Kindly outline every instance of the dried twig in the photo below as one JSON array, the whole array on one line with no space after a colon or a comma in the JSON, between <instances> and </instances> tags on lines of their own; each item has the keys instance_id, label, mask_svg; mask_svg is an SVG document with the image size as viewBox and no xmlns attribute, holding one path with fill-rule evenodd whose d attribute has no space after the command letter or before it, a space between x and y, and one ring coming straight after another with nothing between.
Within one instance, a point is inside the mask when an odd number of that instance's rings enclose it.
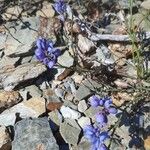
<instances>
[{"instance_id":1,"label":"dried twig","mask_svg":"<svg viewBox=\"0 0 150 150\"><path fill-rule=\"evenodd\" d=\"M129 36L130 35L118 35L104 34L98 34L90 32L89 31L88 37L90 40L95 41L103 40L108 41L124 42L131 42L131 40ZM149 39L150 37L150 32L146 32L146 39ZM137 37L137 41L139 41L138 35Z\"/></svg>"}]
</instances>

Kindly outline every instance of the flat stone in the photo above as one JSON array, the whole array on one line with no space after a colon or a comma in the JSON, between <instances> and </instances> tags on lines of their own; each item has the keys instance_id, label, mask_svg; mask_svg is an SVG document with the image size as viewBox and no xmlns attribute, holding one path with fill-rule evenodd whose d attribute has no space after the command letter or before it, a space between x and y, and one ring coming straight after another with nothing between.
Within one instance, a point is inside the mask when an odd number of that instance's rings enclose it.
<instances>
[{"instance_id":1,"label":"flat stone","mask_svg":"<svg viewBox=\"0 0 150 150\"><path fill-rule=\"evenodd\" d=\"M2 69L10 67L15 67L16 63L19 61L20 57L12 58L5 56L0 60L0 69Z\"/></svg>"},{"instance_id":2,"label":"flat stone","mask_svg":"<svg viewBox=\"0 0 150 150\"><path fill-rule=\"evenodd\" d=\"M7 70L1 70L0 72L3 71L1 75L0 76L0 80L5 90L11 90L17 85L22 82L26 81L30 79L33 79L37 77L41 74L46 71L46 67L43 64L39 63L26 63L28 64L24 64L19 66L13 70L11 70L10 74L7 74ZM4 76L6 77L3 77Z\"/></svg>"},{"instance_id":3,"label":"flat stone","mask_svg":"<svg viewBox=\"0 0 150 150\"><path fill-rule=\"evenodd\" d=\"M31 97L35 98L36 97L41 97L42 93L42 91L35 85L30 85L32 86L27 86L25 89Z\"/></svg>"},{"instance_id":4,"label":"flat stone","mask_svg":"<svg viewBox=\"0 0 150 150\"><path fill-rule=\"evenodd\" d=\"M150 0L147 0L141 3L141 7L143 7L145 9L150 10Z\"/></svg>"},{"instance_id":5,"label":"flat stone","mask_svg":"<svg viewBox=\"0 0 150 150\"><path fill-rule=\"evenodd\" d=\"M90 52L92 49L93 51L94 46L95 47L93 42L80 34L78 36L78 47L79 47L81 52L84 54Z\"/></svg>"},{"instance_id":6,"label":"flat stone","mask_svg":"<svg viewBox=\"0 0 150 150\"><path fill-rule=\"evenodd\" d=\"M81 131L82 130L74 127L73 127L65 122L61 124L60 127L60 132L62 136L66 143L74 145L77 145L79 137L79 135Z\"/></svg>"},{"instance_id":7,"label":"flat stone","mask_svg":"<svg viewBox=\"0 0 150 150\"><path fill-rule=\"evenodd\" d=\"M7 91L4 91L0 92L0 112L4 111L6 109L11 107L16 104L20 102L22 98L21 97L19 93L20 92L14 91L10 91L12 92Z\"/></svg>"},{"instance_id":8,"label":"flat stone","mask_svg":"<svg viewBox=\"0 0 150 150\"><path fill-rule=\"evenodd\" d=\"M71 107L62 106L60 110L60 111L62 114L64 118L77 119L81 117L81 114L77 111L70 108Z\"/></svg>"},{"instance_id":9,"label":"flat stone","mask_svg":"<svg viewBox=\"0 0 150 150\"><path fill-rule=\"evenodd\" d=\"M15 30L11 28L10 33L12 34L10 35L9 33L5 43L5 48L4 52L6 56L16 57L17 56L32 55L34 52L33 46L36 39L37 39L38 35L37 30L39 27L39 18L37 17L31 17L27 18L23 18L23 22L24 22L28 25L21 23L20 22L18 26L15 26ZM8 27L9 29L9 24Z\"/></svg>"},{"instance_id":10,"label":"flat stone","mask_svg":"<svg viewBox=\"0 0 150 150\"><path fill-rule=\"evenodd\" d=\"M75 94L75 96L77 100L81 100L85 98L91 94L91 93L90 89L83 85L80 85Z\"/></svg>"},{"instance_id":11,"label":"flat stone","mask_svg":"<svg viewBox=\"0 0 150 150\"><path fill-rule=\"evenodd\" d=\"M16 115L19 114L19 117L23 118L36 117L37 117L42 114L45 113L46 109L45 108L45 100L42 98L32 98L27 101L24 101L12 107L11 108L4 111L0 115L0 125L6 125L4 126L14 125L16 120Z\"/></svg>"},{"instance_id":12,"label":"flat stone","mask_svg":"<svg viewBox=\"0 0 150 150\"><path fill-rule=\"evenodd\" d=\"M7 130L5 126L0 126L0 149L3 150L11 150L11 139Z\"/></svg>"},{"instance_id":13,"label":"flat stone","mask_svg":"<svg viewBox=\"0 0 150 150\"><path fill-rule=\"evenodd\" d=\"M69 67L73 66L74 60L74 58L70 55L68 51L65 51L62 55L58 57L58 63L63 66L65 67Z\"/></svg>"},{"instance_id":14,"label":"flat stone","mask_svg":"<svg viewBox=\"0 0 150 150\"><path fill-rule=\"evenodd\" d=\"M80 102L79 100L78 106L78 110L81 112L83 112L88 108L85 100L81 100Z\"/></svg>"},{"instance_id":15,"label":"flat stone","mask_svg":"<svg viewBox=\"0 0 150 150\"><path fill-rule=\"evenodd\" d=\"M84 117L79 118L78 120L78 124L79 124L81 128L83 128L88 125L92 125L91 124L90 118L86 117L82 116Z\"/></svg>"},{"instance_id":16,"label":"flat stone","mask_svg":"<svg viewBox=\"0 0 150 150\"><path fill-rule=\"evenodd\" d=\"M97 108L91 107L84 112L84 113L87 117L92 118L94 118L95 114L97 113L99 109Z\"/></svg>"},{"instance_id":17,"label":"flat stone","mask_svg":"<svg viewBox=\"0 0 150 150\"><path fill-rule=\"evenodd\" d=\"M37 11L36 15L39 16L49 18L50 17L54 17L55 13L54 8L53 10L52 4L47 2L43 2L43 6L41 10Z\"/></svg>"},{"instance_id":18,"label":"flat stone","mask_svg":"<svg viewBox=\"0 0 150 150\"><path fill-rule=\"evenodd\" d=\"M0 50L5 48L5 43L7 35L2 33L0 33Z\"/></svg>"},{"instance_id":19,"label":"flat stone","mask_svg":"<svg viewBox=\"0 0 150 150\"><path fill-rule=\"evenodd\" d=\"M52 131L51 131L49 123L46 117L45 118L29 119L23 119L23 120L18 122L15 126L15 133L14 140L12 143L12 150L48 150L59 150L59 148L53 135Z\"/></svg>"}]
</instances>

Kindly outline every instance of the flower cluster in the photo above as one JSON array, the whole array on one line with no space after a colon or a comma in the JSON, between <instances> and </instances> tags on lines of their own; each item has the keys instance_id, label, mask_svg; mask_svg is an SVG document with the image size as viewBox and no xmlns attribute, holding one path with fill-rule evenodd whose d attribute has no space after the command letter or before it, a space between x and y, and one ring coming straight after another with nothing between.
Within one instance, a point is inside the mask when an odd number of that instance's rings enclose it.
<instances>
[{"instance_id":1,"label":"flower cluster","mask_svg":"<svg viewBox=\"0 0 150 150\"><path fill-rule=\"evenodd\" d=\"M51 41L47 40L43 38L39 38L36 43L37 49L35 51L35 55L38 60L42 62L50 68L54 68L52 67L56 64L58 56L60 56L61 52L59 49L54 48L54 43Z\"/></svg>"},{"instance_id":2,"label":"flower cluster","mask_svg":"<svg viewBox=\"0 0 150 150\"><path fill-rule=\"evenodd\" d=\"M61 15L66 11L66 7L67 7L66 3L64 3L64 0L56 0L54 6L54 8L57 12L58 13Z\"/></svg>"},{"instance_id":3,"label":"flower cluster","mask_svg":"<svg viewBox=\"0 0 150 150\"><path fill-rule=\"evenodd\" d=\"M104 143L104 142L108 137L109 139L109 136L107 132L100 132L100 129L97 127L91 126L93 125L89 125L85 127L84 130L84 134L86 138L90 141L92 145L91 149L94 150L107 150L107 148Z\"/></svg>"},{"instance_id":4,"label":"flower cluster","mask_svg":"<svg viewBox=\"0 0 150 150\"><path fill-rule=\"evenodd\" d=\"M92 146L92 150L107 150L107 148L105 144L104 143L105 140L109 138L108 131L106 131L100 132L101 129L107 124L108 120L107 116L110 114L115 114L117 113L117 109L116 108L112 106L112 99L108 97L100 98L94 95L95 96L91 96L89 100L91 106L96 107L101 106L102 108L96 115L96 122L98 123L99 127L100 128L92 126L91 125L86 127L84 130L84 134L87 139L91 142Z\"/></svg>"}]
</instances>

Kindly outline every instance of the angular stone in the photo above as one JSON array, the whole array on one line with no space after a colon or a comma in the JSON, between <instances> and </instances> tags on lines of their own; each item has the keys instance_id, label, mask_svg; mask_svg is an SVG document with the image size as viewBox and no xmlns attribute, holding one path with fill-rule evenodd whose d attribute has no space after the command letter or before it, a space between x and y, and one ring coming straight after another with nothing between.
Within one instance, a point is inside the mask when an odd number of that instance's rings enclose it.
<instances>
[{"instance_id":1,"label":"angular stone","mask_svg":"<svg viewBox=\"0 0 150 150\"><path fill-rule=\"evenodd\" d=\"M9 135L5 126L0 126L0 150L11 150L11 139Z\"/></svg>"},{"instance_id":2,"label":"angular stone","mask_svg":"<svg viewBox=\"0 0 150 150\"><path fill-rule=\"evenodd\" d=\"M46 117L45 118L31 119L25 119L21 121L18 122L15 126L15 133L14 140L12 143L12 150L59 150L59 148L53 135L52 131L51 131L49 123Z\"/></svg>"},{"instance_id":3,"label":"angular stone","mask_svg":"<svg viewBox=\"0 0 150 150\"><path fill-rule=\"evenodd\" d=\"M145 0L147 1L142 2L141 7L143 7L145 9L150 10L150 0Z\"/></svg>"},{"instance_id":4,"label":"angular stone","mask_svg":"<svg viewBox=\"0 0 150 150\"><path fill-rule=\"evenodd\" d=\"M84 127L91 124L90 118L86 117L82 116L84 117L79 118L78 120L78 124L79 124L81 128L85 128Z\"/></svg>"},{"instance_id":5,"label":"angular stone","mask_svg":"<svg viewBox=\"0 0 150 150\"><path fill-rule=\"evenodd\" d=\"M78 106L78 110L81 112L83 112L88 108L85 100L81 100L83 101L79 101Z\"/></svg>"},{"instance_id":6,"label":"angular stone","mask_svg":"<svg viewBox=\"0 0 150 150\"><path fill-rule=\"evenodd\" d=\"M80 85L78 89L75 94L75 96L77 100L81 100L85 98L91 94L91 93L90 89L83 85Z\"/></svg>"},{"instance_id":7,"label":"angular stone","mask_svg":"<svg viewBox=\"0 0 150 150\"><path fill-rule=\"evenodd\" d=\"M3 49L4 49L5 45L6 37L8 37L4 34L0 33L0 50Z\"/></svg>"},{"instance_id":8,"label":"angular stone","mask_svg":"<svg viewBox=\"0 0 150 150\"><path fill-rule=\"evenodd\" d=\"M37 17L30 17L28 18L23 18L23 22L25 22L25 24L21 23L20 22L18 26L15 26L16 30L12 29L12 27L10 31L11 35L9 33L5 43L5 48L4 52L6 56L16 57L17 56L32 55L34 52L33 46L35 41L36 40L38 35L37 30L39 27L39 18ZM9 29L9 24L8 27Z\"/></svg>"},{"instance_id":9,"label":"angular stone","mask_svg":"<svg viewBox=\"0 0 150 150\"><path fill-rule=\"evenodd\" d=\"M7 109L12 106L20 102L22 98L20 96L19 92L15 91L7 92L9 91L4 91L0 92L0 112L1 112L6 109Z\"/></svg>"},{"instance_id":10,"label":"angular stone","mask_svg":"<svg viewBox=\"0 0 150 150\"><path fill-rule=\"evenodd\" d=\"M66 143L74 145L77 145L79 137L79 135L81 131L82 130L71 126L65 122L61 124L60 127L60 132Z\"/></svg>"},{"instance_id":11,"label":"angular stone","mask_svg":"<svg viewBox=\"0 0 150 150\"><path fill-rule=\"evenodd\" d=\"M81 114L77 111L65 106L62 106L60 110L64 118L77 119L81 117Z\"/></svg>"},{"instance_id":12,"label":"angular stone","mask_svg":"<svg viewBox=\"0 0 150 150\"><path fill-rule=\"evenodd\" d=\"M50 17L54 17L55 13L54 8L53 10L52 4L47 2L43 2L43 6L41 10L37 11L36 15L39 16L49 18Z\"/></svg>"},{"instance_id":13,"label":"angular stone","mask_svg":"<svg viewBox=\"0 0 150 150\"><path fill-rule=\"evenodd\" d=\"M32 86L27 86L25 89L31 97L35 98L36 97L41 97L42 93L42 91L35 85L30 85Z\"/></svg>"},{"instance_id":14,"label":"angular stone","mask_svg":"<svg viewBox=\"0 0 150 150\"><path fill-rule=\"evenodd\" d=\"M37 117L42 114L45 113L46 109L45 108L45 100L42 98L32 98L27 101L22 102L14 106L9 109L5 110L4 112L0 114L0 125L4 125L6 126L13 125L15 124L17 113L20 118Z\"/></svg>"},{"instance_id":15,"label":"angular stone","mask_svg":"<svg viewBox=\"0 0 150 150\"><path fill-rule=\"evenodd\" d=\"M78 36L78 46L80 49L80 51L84 54L90 52L92 49L93 51L93 49L95 46L93 42L80 34Z\"/></svg>"},{"instance_id":16,"label":"angular stone","mask_svg":"<svg viewBox=\"0 0 150 150\"><path fill-rule=\"evenodd\" d=\"M24 64L19 66L13 70L10 71L12 72L9 72L6 70L1 70L0 72L3 71L1 75L0 76L0 80L4 89L8 90L12 90L15 86L22 82L26 81L30 79L33 79L37 77L41 74L46 71L46 67L43 64L39 63L26 63L28 64ZM7 75L7 71L8 73Z\"/></svg>"},{"instance_id":17,"label":"angular stone","mask_svg":"<svg viewBox=\"0 0 150 150\"><path fill-rule=\"evenodd\" d=\"M0 60L0 69L2 69L10 67L15 67L16 63L19 61L20 57L12 58L5 56Z\"/></svg>"},{"instance_id":18,"label":"angular stone","mask_svg":"<svg viewBox=\"0 0 150 150\"><path fill-rule=\"evenodd\" d=\"M64 67L69 67L73 66L74 60L72 56L70 55L68 51L65 51L62 55L58 57L58 63Z\"/></svg>"}]
</instances>

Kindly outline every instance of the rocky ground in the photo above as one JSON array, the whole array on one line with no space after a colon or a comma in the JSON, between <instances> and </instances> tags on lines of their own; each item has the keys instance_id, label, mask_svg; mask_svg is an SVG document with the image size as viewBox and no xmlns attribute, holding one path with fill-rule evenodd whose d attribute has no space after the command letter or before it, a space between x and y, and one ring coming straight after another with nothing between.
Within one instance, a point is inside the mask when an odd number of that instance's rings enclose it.
<instances>
[{"instance_id":1,"label":"rocky ground","mask_svg":"<svg viewBox=\"0 0 150 150\"><path fill-rule=\"evenodd\" d=\"M73 11L67 12L65 21L62 21L53 6L54 1L49 0L36 0L5 1L1 0L0 7L0 104L0 150L90 150L90 143L83 135L83 130L85 126L95 122L95 114L99 108L94 108L89 105L89 97L95 94L102 96L109 95L113 100L114 105L118 108L119 113L110 117L108 125L110 127L119 124L113 131L112 137L107 144L110 150L150 150L150 107L149 94L150 80L149 76L150 70L150 44L150 0L138 0L133 3L133 28L134 32L145 33L148 35L143 39L137 39L141 42L139 47L143 50L142 56L143 64L140 68L144 66L146 71L142 77L138 74L133 61L133 53L134 42L132 43L127 30L127 20L130 21L130 6L127 0L112 1L108 0L96 1L89 2L88 0L69 1L65 1ZM61 50L61 54L58 58L57 64L51 70L35 58L36 41L38 37L42 37L53 40L56 46ZM89 28L81 28L81 24Z\"/></svg>"}]
</instances>

